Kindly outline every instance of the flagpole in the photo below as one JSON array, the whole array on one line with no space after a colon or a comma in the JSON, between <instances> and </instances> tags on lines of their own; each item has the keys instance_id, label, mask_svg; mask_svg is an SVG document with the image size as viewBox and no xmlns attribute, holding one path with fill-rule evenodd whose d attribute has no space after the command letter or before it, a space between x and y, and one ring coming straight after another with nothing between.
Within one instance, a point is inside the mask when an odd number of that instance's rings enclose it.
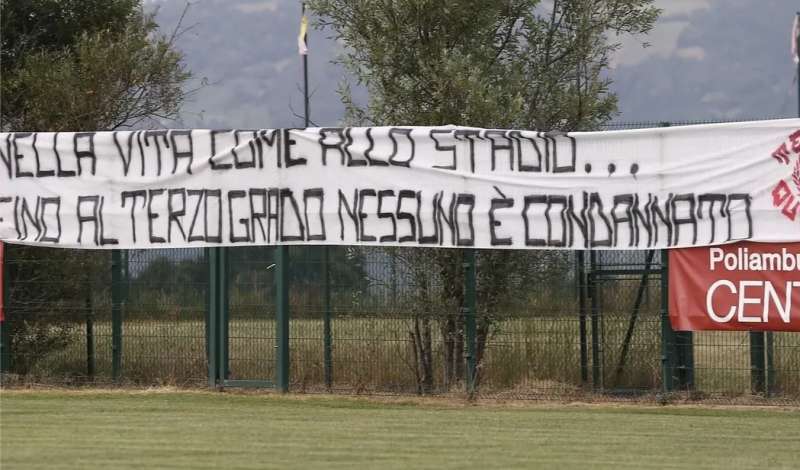
<instances>
[{"instance_id":1,"label":"flagpole","mask_svg":"<svg viewBox=\"0 0 800 470\"><path fill-rule=\"evenodd\" d=\"M323 307L323 337L324 347L323 352L324 378L326 389L330 391L332 389L333 375L332 340L332 329L331 320L332 316L331 305L330 253L330 246L324 245L322 252L322 261ZM303 40L305 53L302 54L303 67L304 115L304 125L307 129L311 124L310 115L310 104L308 78L308 36L306 31ZM308 24L305 17L306 7L305 2L301 2L303 24Z\"/></svg>"},{"instance_id":2,"label":"flagpole","mask_svg":"<svg viewBox=\"0 0 800 470\"><path fill-rule=\"evenodd\" d=\"M798 117L800 117L800 60L797 60L796 64L797 80L797 90L798 94L797 98L798 102ZM795 50L796 52L796 59L800 59L800 34L798 34L798 31L794 31L795 37L793 38L795 42L796 46ZM800 11L796 12L795 25L800 24Z\"/></svg>"},{"instance_id":3,"label":"flagpole","mask_svg":"<svg viewBox=\"0 0 800 470\"><path fill-rule=\"evenodd\" d=\"M307 128L310 124L309 98L308 75L308 53L302 55L303 66L304 92L304 126ZM305 17L306 5L303 1L301 5L302 12L302 16ZM308 38L306 33L305 42L307 47L308 42Z\"/></svg>"}]
</instances>

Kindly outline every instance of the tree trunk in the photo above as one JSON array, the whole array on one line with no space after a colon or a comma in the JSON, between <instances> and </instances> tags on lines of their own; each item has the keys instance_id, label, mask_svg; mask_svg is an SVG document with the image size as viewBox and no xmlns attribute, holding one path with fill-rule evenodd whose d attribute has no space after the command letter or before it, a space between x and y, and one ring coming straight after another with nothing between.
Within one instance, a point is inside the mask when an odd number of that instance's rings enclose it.
<instances>
[{"instance_id":1,"label":"tree trunk","mask_svg":"<svg viewBox=\"0 0 800 470\"><path fill-rule=\"evenodd\" d=\"M476 367L475 388L477 389L481 382L482 376L482 364L485 354L486 346L490 331L491 326L490 322L484 320L479 322L477 326L476 339L476 356L475 361Z\"/></svg>"},{"instance_id":2,"label":"tree trunk","mask_svg":"<svg viewBox=\"0 0 800 470\"><path fill-rule=\"evenodd\" d=\"M430 317L426 316L421 319L422 327L422 342L423 346L422 363L423 367L422 372L422 385L423 393L428 394L432 392L434 387L433 359L432 342L432 329Z\"/></svg>"},{"instance_id":3,"label":"tree trunk","mask_svg":"<svg viewBox=\"0 0 800 470\"><path fill-rule=\"evenodd\" d=\"M446 388L453 386L458 383L463 378L465 369L464 358L464 323L463 316L459 314L454 316L448 316L442 324L441 331L443 340L444 352L444 384Z\"/></svg>"}]
</instances>

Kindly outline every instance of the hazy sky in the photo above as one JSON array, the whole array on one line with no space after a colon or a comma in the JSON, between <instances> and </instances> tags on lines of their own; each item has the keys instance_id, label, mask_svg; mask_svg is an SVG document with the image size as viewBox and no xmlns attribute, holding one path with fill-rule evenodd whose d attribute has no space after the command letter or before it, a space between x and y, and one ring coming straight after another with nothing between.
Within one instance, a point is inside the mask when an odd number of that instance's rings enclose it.
<instances>
[{"instance_id":1,"label":"hazy sky","mask_svg":"<svg viewBox=\"0 0 800 470\"><path fill-rule=\"evenodd\" d=\"M658 0L657 5L665 11L654 29L647 37L622 37L623 48L613 57L611 74L619 98L620 114L615 121L633 121L751 119L795 116L797 112L796 72L790 57L790 32L793 15L800 6L796 0ZM302 125L301 60L297 53L296 39L299 23L300 3L293 0L194 0L182 25L192 27L179 38L178 45L186 54L186 62L198 79L205 78L208 82L185 108L180 126L226 128L255 128ZM337 125L344 112L335 90L344 78L342 70L329 62L340 47L321 32L312 30L310 34L310 71L312 95L312 120L319 125ZM172 31L186 0L148 0L148 4L159 8L158 19L164 31Z\"/></svg>"}]
</instances>

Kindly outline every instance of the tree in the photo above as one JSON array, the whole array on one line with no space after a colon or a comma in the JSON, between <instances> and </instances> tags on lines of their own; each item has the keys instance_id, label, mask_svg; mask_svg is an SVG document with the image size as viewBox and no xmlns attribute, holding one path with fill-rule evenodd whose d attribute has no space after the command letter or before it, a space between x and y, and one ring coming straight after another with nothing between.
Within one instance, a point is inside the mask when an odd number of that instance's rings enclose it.
<instances>
[{"instance_id":1,"label":"tree","mask_svg":"<svg viewBox=\"0 0 800 470\"><path fill-rule=\"evenodd\" d=\"M0 79L0 96L3 104L0 116L0 128L4 131L16 130L23 131L109 130L125 126L131 128L147 118L174 118L186 95L182 87L190 75L182 62L182 54L173 47L177 31L170 36L157 36L157 27L152 15L143 11L141 0L0 0L2 23Z\"/></svg>"},{"instance_id":2,"label":"tree","mask_svg":"<svg viewBox=\"0 0 800 470\"><path fill-rule=\"evenodd\" d=\"M142 0L0 0L0 101L0 131L52 131L105 130L142 125L144 120L174 117L187 94L182 87L190 76L174 43L178 30L169 36L159 35L152 14L144 13ZM8 253L7 261L10 269L10 308L8 325L12 351L11 366L14 372L25 375L43 355L66 346L75 330L74 323L93 313L98 303L92 298L107 295L109 279L109 254L14 246ZM70 315L52 315L65 310Z\"/></svg>"},{"instance_id":3,"label":"tree","mask_svg":"<svg viewBox=\"0 0 800 470\"><path fill-rule=\"evenodd\" d=\"M659 13L651 0L509 0L490 2L471 0L402 0L370 2L355 0L310 0L308 5L319 18L317 26L328 29L347 46L339 60L369 93L369 102L362 106L355 102L346 83L341 88L350 124L397 125L458 125L493 128L514 128L569 131L593 129L606 122L616 113L616 98L609 88L608 66L611 55L620 47L619 34L645 34L652 28ZM478 364L482 359L491 328L508 297L532 278L557 273L568 261L563 254L529 252L481 251L478 258ZM430 267L416 271L427 273L432 270L438 278L439 291L431 297L429 289L419 289L422 303L440 295L451 310L438 318L442 329L446 384L463 376L463 329L461 316L451 308L463 305L461 254L454 250L419 250L405 253L408 263ZM430 317L425 313L415 316L410 333L415 345L415 356L430 357ZM428 359L419 361L421 388L424 392L433 385L433 369ZM430 280L423 276L419 284L428 286Z\"/></svg>"}]
</instances>

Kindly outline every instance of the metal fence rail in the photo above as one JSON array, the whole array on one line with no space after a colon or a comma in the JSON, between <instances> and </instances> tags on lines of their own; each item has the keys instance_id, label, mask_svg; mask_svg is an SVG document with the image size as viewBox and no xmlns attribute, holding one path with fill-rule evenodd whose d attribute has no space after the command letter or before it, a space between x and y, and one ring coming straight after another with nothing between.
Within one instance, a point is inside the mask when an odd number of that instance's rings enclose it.
<instances>
[{"instance_id":1,"label":"metal fence rail","mask_svg":"<svg viewBox=\"0 0 800 470\"><path fill-rule=\"evenodd\" d=\"M672 332L667 317L666 251L515 251L355 247L263 247L96 252L14 246L7 246L5 271L7 319L2 325L2 383L175 385L226 387L259 386L295 391L316 392L474 395L501 398L608 399L701 399L731 402L800 403L800 335L790 333Z\"/></svg>"}]
</instances>

